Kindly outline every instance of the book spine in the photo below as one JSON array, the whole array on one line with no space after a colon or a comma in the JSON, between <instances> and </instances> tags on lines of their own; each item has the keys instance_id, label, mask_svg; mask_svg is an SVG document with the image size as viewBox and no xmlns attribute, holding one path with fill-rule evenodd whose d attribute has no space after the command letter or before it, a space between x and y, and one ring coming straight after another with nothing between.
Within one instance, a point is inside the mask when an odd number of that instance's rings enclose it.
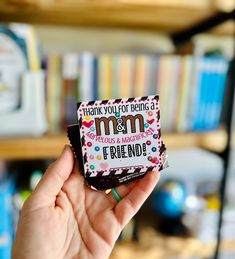
<instances>
[{"instance_id":1,"label":"book spine","mask_svg":"<svg viewBox=\"0 0 235 259\"><path fill-rule=\"evenodd\" d=\"M216 59L212 57L210 59L210 68L209 74L210 77L208 81L208 88L204 116L204 128L207 130L213 130L214 128L213 124L214 124L215 115L213 113L214 108L214 104L216 100L218 93L218 74L216 70L217 64L217 59Z\"/></svg>"},{"instance_id":2,"label":"book spine","mask_svg":"<svg viewBox=\"0 0 235 259\"><path fill-rule=\"evenodd\" d=\"M112 92L112 60L111 55L105 54L101 54L103 55L99 56L98 67L98 76L99 84L98 89L99 99L105 100L107 99L111 99L112 94L111 90Z\"/></svg>"},{"instance_id":3,"label":"book spine","mask_svg":"<svg viewBox=\"0 0 235 259\"><path fill-rule=\"evenodd\" d=\"M228 67L228 61L222 58L220 58L216 60L216 72L215 70L217 77L215 93L212 104L211 113L211 118L212 118L210 122L210 128L214 129L218 128L220 121L221 113L223 102L226 84L226 78Z\"/></svg>"},{"instance_id":4,"label":"book spine","mask_svg":"<svg viewBox=\"0 0 235 259\"><path fill-rule=\"evenodd\" d=\"M149 57L149 66L148 89L147 95L156 95L157 91L157 81L158 61L158 57L157 55L153 55Z\"/></svg>"},{"instance_id":5,"label":"book spine","mask_svg":"<svg viewBox=\"0 0 235 259\"><path fill-rule=\"evenodd\" d=\"M91 100L97 100L98 98L98 64L97 57L95 56L93 56L93 60L92 65L93 67L91 77L93 77L92 87Z\"/></svg>"},{"instance_id":6,"label":"book spine","mask_svg":"<svg viewBox=\"0 0 235 259\"><path fill-rule=\"evenodd\" d=\"M169 131L169 98L171 90L172 84L173 62L172 64L173 59L173 55L162 55L160 58L159 62L158 81L157 83L159 87L159 95L161 107L161 127L163 131Z\"/></svg>"},{"instance_id":7,"label":"book spine","mask_svg":"<svg viewBox=\"0 0 235 259\"><path fill-rule=\"evenodd\" d=\"M194 88L192 94L192 101L191 120L192 126L191 130L196 131L200 130L199 129L200 116L199 115L200 111L200 107L201 103L200 104L202 93L202 84L204 79L203 77L204 75L203 66L205 66L205 62L204 58L198 58L196 59L195 60L195 73Z\"/></svg>"},{"instance_id":8,"label":"book spine","mask_svg":"<svg viewBox=\"0 0 235 259\"><path fill-rule=\"evenodd\" d=\"M147 56L145 55L138 55L136 58L135 80L134 95L136 97L140 96L144 96L146 93L147 74Z\"/></svg>"},{"instance_id":9,"label":"book spine","mask_svg":"<svg viewBox=\"0 0 235 259\"><path fill-rule=\"evenodd\" d=\"M127 98L131 96L133 83L133 75L132 77L133 71L133 67L134 63L133 59L131 55L126 55L126 54L120 56L120 89L121 89L120 93L120 97L123 98Z\"/></svg>"},{"instance_id":10,"label":"book spine","mask_svg":"<svg viewBox=\"0 0 235 259\"><path fill-rule=\"evenodd\" d=\"M94 55L92 53L86 52L87 53L83 53L81 57L81 87L80 91L81 95L81 99L82 101L86 101L93 100L94 98L94 94L95 90L94 81L96 80L95 67L94 61L95 59Z\"/></svg>"},{"instance_id":11,"label":"book spine","mask_svg":"<svg viewBox=\"0 0 235 259\"><path fill-rule=\"evenodd\" d=\"M66 129L68 125L75 124L77 121L76 107L77 101L77 86L78 70L79 62L78 55L75 53L68 53L63 56L62 71L62 106L64 106L64 118L62 118L62 129L64 130Z\"/></svg>"},{"instance_id":12,"label":"book spine","mask_svg":"<svg viewBox=\"0 0 235 259\"><path fill-rule=\"evenodd\" d=\"M121 93L120 92L120 60L120 55L117 54L113 56L112 61L112 87L111 94L113 99L117 99L120 98Z\"/></svg>"},{"instance_id":13,"label":"book spine","mask_svg":"<svg viewBox=\"0 0 235 259\"><path fill-rule=\"evenodd\" d=\"M168 107L167 126L167 131L171 132L176 129L175 128L176 119L177 113L176 115L177 107L177 102L179 90L179 86L180 70L181 59L179 56L173 55L171 57L171 75L169 78L169 84L168 103Z\"/></svg>"},{"instance_id":14,"label":"book spine","mask_svg":"<svg viewBox=\"0 0 235 259\"><path fill-rule=\"evenodd\" d=\"M186 56L182 58L181 65L181 71L178 92L177 116L176 125L176 131L183 132L187 131L189 129L188 120L189 122L188 113L190 105L190 89L192 82L192 70L193 60L191 56Z\"/></svg>"},{"instance_id":15,"label":"book spine","mask_svg":"<svg viewBox=\"0 0 235 259\"><path fill-rule=\"evenodd\" d=\"M207 107L207 102L209 106L209 99L208 101L209 95L209 90L208 92L209 87L213 81L213 64L211 59L207 57L203 59L203 63L201 69L201 75L200 90L198 98L199 98L198 110L196 116L196 121L197 123L195 127L197 131L202 131L207 129L207 124L205 118L206 113L208 108Z\"/></svg>"},{"instance_id":16,"label":"book spine","mask_svg":"<svg viewBox=\"0 0 235 259\"><path fill-rule=\"evenodd\" d=\"M61 120L64 116L65 111L64 110L64 106L61 102L61 59L60 55L56 54L51 54L48 56L47 69L47 104L48 116L49 132L53 134L58 133L60 133L59 132L61 128Z\"/></svg>"}]
</instances>

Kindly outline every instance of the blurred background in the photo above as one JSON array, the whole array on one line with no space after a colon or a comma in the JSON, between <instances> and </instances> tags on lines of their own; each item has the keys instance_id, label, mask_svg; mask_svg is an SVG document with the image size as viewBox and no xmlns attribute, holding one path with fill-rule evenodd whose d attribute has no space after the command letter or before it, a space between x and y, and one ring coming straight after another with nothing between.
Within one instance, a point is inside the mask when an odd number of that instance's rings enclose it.
<instances>
[{"instance_id":1,"label":"blurred background","mask_svg":"<svg viewBox=\"0 0 235 259\"><path fill-rule=\"evenodd\" d=\"M160 100L162 137L167 147L170 166L161 173L160 183L140 211L122 232L111 256L112 259L121 259L144 258L149 259L214 258L226 259L235 258L235 176L233 128L233 111L235 67L234 53L235 35L235 4L233 0L200 0L196 1L176 0L1 0L0 4L0 259L9 259L11 247L20 211L25 200L29 196L49 164L58 156L63 145L68 142L65 131L68 124L76 123L76 101L118 98L159 94Z\"/></svg>"}]
</instances>

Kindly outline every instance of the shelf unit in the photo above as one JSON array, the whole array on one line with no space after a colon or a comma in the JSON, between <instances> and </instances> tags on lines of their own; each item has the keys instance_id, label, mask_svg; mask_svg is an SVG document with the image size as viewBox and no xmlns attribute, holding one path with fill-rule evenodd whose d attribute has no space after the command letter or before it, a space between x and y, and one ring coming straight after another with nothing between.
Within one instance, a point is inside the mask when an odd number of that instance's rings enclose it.
<instances>
[{"instance_id":1,"label":"shelf unit","mask_svg":"<svg viewBox=\"0 0 235 259\"><path fill-rule=\"evenodd\" d=\"M39 159L56 158L60 153L64 144L69 144L67 137L64 133L60 135L45 135L41 137L37 138L30 137L12 138L0 139L0 159L11 160L20 160ZM164 142L168 148L178 148L197 147L201 147L209 149L218 152L222 151L224 149L226 142L226 131L222 130L202 133L185 133L167 134L163 134L163 138Z\"/></svg>"},{"instance_id":2,"label":"shelf unit","mask_svg":"<svg viewBox=\"0 0 235 259\"><path fill-rule=\"evenodd\" d=\"M35 0L9 0L0 2L0 22L26 22L36 24L70 25L75 26L103 27L107 28L114 27L120 28L158 30L170 34L182 31L226 11L231 11L234 7L233 1L221 1L201 0L197 1L177 0L160 0L156 1L152 0L98 0L94 1L90 0L68 0L70 1L63 0L59 1L53 0L48 1L44 0L39 1ZM231 23L223 25L217 29L213 30L214 33L225 34L232 34L234 28Z\"/></svg>"}]
</instances>

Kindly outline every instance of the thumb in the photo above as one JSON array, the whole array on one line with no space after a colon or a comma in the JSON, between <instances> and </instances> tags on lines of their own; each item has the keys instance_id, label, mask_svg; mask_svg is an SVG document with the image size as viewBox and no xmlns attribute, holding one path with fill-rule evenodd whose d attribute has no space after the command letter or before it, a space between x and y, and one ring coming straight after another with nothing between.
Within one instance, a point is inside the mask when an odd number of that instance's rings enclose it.
<instances>
[{"instance_id":1,"label":"thumb","mask_svg":"<svg viewBox=\"0 0 235 259\"><path fill-rule=\"evenodd\" d=\"M70 147L66 145L65 145L62 152L60 156L55 162L50 165L44 174L42 178L38 184L34 192L34 195L41 196L41 197L46 196L49 200L52 198L56 198L56 197L63 186L65 181L67 180L73 169L74 163L74 158L73 153Z\"/></svg>"}]
</instances>

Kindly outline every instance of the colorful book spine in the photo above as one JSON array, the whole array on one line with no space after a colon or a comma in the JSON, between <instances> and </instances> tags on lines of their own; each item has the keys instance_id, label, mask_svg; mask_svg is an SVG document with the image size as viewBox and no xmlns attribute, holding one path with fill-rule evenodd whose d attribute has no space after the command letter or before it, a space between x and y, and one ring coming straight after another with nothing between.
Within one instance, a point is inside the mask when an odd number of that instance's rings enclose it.
<instances>
[{"instance_id":1,"label":"colorful book spine","mask_svg":"<svg viewBox=\"0 0 235 259\"><path fill-rule=\"evenodd\" d=\"M61 129L61 114L64 114L64 110L65 108L63 104L62 106L61 99L61 59L60 55L56 54L51 54L48 56L47 63L47 90L48 116L49 132L55 134L55 133L59 133Z\"/></svg>"},{"instance_id":2,"label":"colorful book spine","mask_svg":"<svg viewBox=\"0 0 235 259\"><path fill-rule=\"evenodd\" d=\"M79 89L79 99L80 101L84 101L95 100L96 90L97 86L96 75L95 56L92 53L88 52L84 52L80 57L80 80Z\"/></svg>"},{"instance_id":3,"label":"colorful book spine","mask_svg":"<svg viewBox=\"0 0 235 259\"><path fill-rule=\"evenodd\" d=\"M78 72L78 67L79 61L78 54L74 53L68 53L63 55L62 66L62 93L61 97L62 105L64 107L61 120L61 126L64 131L66 129L68 125L75 124L77 120L76 107L78 100L77 86Z\"/></svg>"},{"instance_id":4,"label":"colorful book spine","mask_svg":"<svg viewBox=\"0 0 235 259\"><path fill-rule=\"evenodd\" d=\"M180 75L181 59L178 55L173 55L169 58L171 58L170 74L169 79L169 83L168 90L169 88L168 98L167 102L168 110L166 129L169 133L175 130L175 127L177 115L176 110L177 112L177 101L179 97L178 95L179 93L179 83Z\"/></svg>"},{"instance_id":5,"label":"colorful book spine","mask_svg":"<svg viewBox=\"0 0 235 259\"><path fill-rule=\"evenodd\" d=\"M111 95L113 99L117 99L120 98L121 93L120 92L120 55L116 54L114 54L112 60L112 82L111 91Z\"/></svg>"},{"instance_id":6,"label":"colorful book spine","mask_svg":"<svg viewBox=\"0 0 235 259\"><path fill-rule=\"evenodd\" d=\"M150 56L149 57L148 68L149 74L148 78L147 95L156 95L158 86L157 85L157 74L159 61L159 57L156 55L152 55Z\"/></svg>"},{"instance_id":7,"label":"colorful book spine","mask_svg":"<svg viewBox=\"0 0 235 259\"><path fill-rule=\"evenodd\" d=\"M98 57L98 98L104 100L113 98L112 97L112 56L108 54L103 54Z\"/></svg>"},{"instance_id":8,"label":"colorful book spine","mask_svg":"<svg viewBox=\"0 0 235 259\"><path fill-rule=\"evenodd\" d=\"M176 120L176 125L175 127L176 131L180 132L184 132L189 130L189 113L188 108L190 105L190 93L191 95L190 89L192 85L192 72L193 60L192 56L187 55L187 56L182 57L180 73L180 75L178 93L177 115Z\"/></svg>"},{"instance_id":9,"label":"colorful book spine","mask_svg":"<svg viewBox=\"0 0 235 259\"><path fill-rule=\"evenodd\" d=\"M193 124L193 128L195 131L199 131L204 130L204 126L203 123L206 110L206 106L207 98L208 87L211 82L212 76L213 76L212 72L213 68L213 64L209 58L204 57L200 59L198 74L199 73L198 77L197 86L197 93L195 107L194 119Z\"/></svg>"},{"instance_id":10,"label":"colorful book spine","mask_svg":"<svg viewBox=\"0 0 235 259\"><path fill-rule=\"evenodd\" d=\"M218 93L218 74L216 70L217 64L217 58L209 57L207 59L210 64L208 70L209 68L209 78L207 84L206 86L205 84L205 89L207 89L206 93L205 94L205 105L204 109L202 125L202 129L208 130L212 130L214 129L212 125L213 123L214 119L214 115L212 114L213 108L213 104L216 99L216 97Z\"/></svg>"},{"instance_id":11,"label":"colorful book spine","mask_svg":"<svg viewBox=\"0 0 235 259\"><path fill-rule=\"evenodd\" d=\"M132 96L133 80L134 64L134 60L133 56L125 54L123 54L119 56L120 72L120 81L119 79L120 85L120 97L118 98L127 98L131 96Z\"/></svg>"},{"instance_id":12,"label":"colorful book spine","mask_svg":"<svg viewBox=\"0 0 235 259\"><path fill-rule=\"evenodd\" d=\"M169 55L162 55L159 60L158 81L157 80L158 88L158 93L160 98L161 116L161 127L163 131L170 131L169 124L169 114L170 108L169 97L171 94L172 87L174 82L172 78L174 73L174 64L173 59L174 61L175 56Z\"/></svg>"},{"instance_id":13,"label":"colorful book spine","mask_svg":"<svg viewBox=\"0 0 235 259\"><path fill-rule=\"evenodd\" d=\"M137 55L136 58L135 62L136 62L135 68L135 72L134 91L134 95L135 97L144 96L146 95L146 87L148 79L147 78L148 60L148 56L146 55Z\"/></svg>"},{"instance_id":14,"label":"colorful book spine","mask_svg":"<svg viewBox=\"0 0 235 259\"><path fill-rule=\"evenodd\" d=\"M214 97L211 103L210 115L208 117L208 128L211 129L215 129L219 127L220 120L222 107L223 106L224 96L226 85L226 79L228 68L228 61L221 57L222 58L216 58L215 61L216 66L215 67L216 78L215 82Z\"/></svg>"},{"instance_id":15,"label":"colorful book spine","mask_svg":"<svg viewBox=\"0 0 235 259\"><path fill-rule=\"evenodd\" d=\"M11 251L13 242L14 230L13 222L14 220L14 216L16 216L16 211L13 210L13 202L12 202L15 189L15 183L13 180L6 178L0 180L0 205L1 209L0 218L0 258L3 259L10 259L11 257Z\"/></svg>"},{"instance_id":16,"label":"colorful book spine","mask_svg":"<svg viewBox=\"0 0 235 259\"><path fill-rule=\"evenodd\" d=\"M197 110L199 100L201 100L198 97L200 92L199 89L198 85L200 85L201 77L201 61L201 57L197 57L193 56L192 75L191 87L190 92L191 92L189 100L190 105L187 107L189 111L188 114L188 130L190 131L194 131L195 122L195 118Z\"/></svg>"}]
</instances>

